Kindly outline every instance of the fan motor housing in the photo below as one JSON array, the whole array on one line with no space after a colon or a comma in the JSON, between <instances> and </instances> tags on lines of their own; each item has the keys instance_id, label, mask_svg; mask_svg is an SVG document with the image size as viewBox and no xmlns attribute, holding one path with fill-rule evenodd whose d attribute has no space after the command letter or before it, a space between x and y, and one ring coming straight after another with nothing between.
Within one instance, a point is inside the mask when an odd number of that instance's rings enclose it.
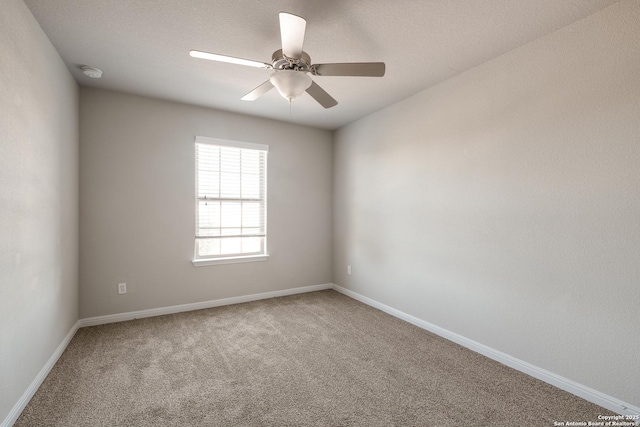
<instances>
[{"instance_id":1,"label":"fan motor housing","mask_svg":"<svg viewBox=\"0 0 640 427\"><path fill-rule=\"evenodd\" d=\"M275 51L272 55L272 65L275 70L292 70L308 72L311 68L311 61L310 57L307 53L303 51L299 59L294 59L286 57L281 49Z\"/></svg>"}]
</instances>

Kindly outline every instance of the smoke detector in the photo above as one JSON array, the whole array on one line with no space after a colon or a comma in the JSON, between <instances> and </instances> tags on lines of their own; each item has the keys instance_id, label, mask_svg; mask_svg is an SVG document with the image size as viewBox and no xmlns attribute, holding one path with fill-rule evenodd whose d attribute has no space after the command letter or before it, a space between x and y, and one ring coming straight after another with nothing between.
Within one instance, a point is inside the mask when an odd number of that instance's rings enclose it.
<instances>
[{"instance_id":1,"label":"smoke detector","mask_svg":"<svg viewBox=\"0 0 640 427\"><path fill-rule=\"evenodd\" d=\"M89 77L94 79L98 79L102 77L103 72L100 69L92 67L86 66L82 66L82 70L85 75Z\"/></svg>"}]
</instances>

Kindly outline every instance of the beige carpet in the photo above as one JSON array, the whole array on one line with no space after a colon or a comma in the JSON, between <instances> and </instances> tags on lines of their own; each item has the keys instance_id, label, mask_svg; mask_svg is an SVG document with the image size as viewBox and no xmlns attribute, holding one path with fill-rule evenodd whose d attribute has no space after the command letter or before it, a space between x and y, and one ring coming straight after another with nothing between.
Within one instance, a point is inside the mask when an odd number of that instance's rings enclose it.
<instances>
[{"instance_id":1,"label":"beige carpet","mask_svg":"<svg viewBox=\"0 0 640 427\"><path fill-rule=\"evenodd\" d=\"M608 411L333 291L320 292L80 329L17 422L16 426L446 426L553 426L555 421L596 421L598 415Z\"/></svg>"}]
</instances>

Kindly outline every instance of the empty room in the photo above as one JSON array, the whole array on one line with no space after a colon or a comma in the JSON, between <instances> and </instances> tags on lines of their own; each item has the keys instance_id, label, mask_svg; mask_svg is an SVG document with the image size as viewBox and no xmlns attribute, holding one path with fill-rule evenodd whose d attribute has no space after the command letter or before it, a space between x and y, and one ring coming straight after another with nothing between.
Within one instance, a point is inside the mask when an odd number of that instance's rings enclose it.
<instances>
[{"instance_id":1,"label":"empty room","mask_svg":"<svg viewBox=\"0 0 640 427\"><path fill-rule=\"evenodd\" d=\"M328 1L134 0L0 0L0 426L640 426L640 0L364 0Z\"/></svg>"}]
</instances>

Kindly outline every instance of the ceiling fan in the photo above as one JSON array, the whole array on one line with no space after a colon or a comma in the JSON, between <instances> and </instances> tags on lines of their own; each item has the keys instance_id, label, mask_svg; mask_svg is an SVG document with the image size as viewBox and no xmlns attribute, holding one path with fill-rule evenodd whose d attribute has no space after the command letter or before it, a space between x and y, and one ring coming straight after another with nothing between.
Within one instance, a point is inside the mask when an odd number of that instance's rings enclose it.
<instances>
[{"instance_id":1,"label":"ceiling fan","mask_svg":"<svg viewBox=\"0 0 640 427\"><path fill-rule=\"evenodd\" d=\"M305 91L326 109L337 105L337 101L312 80L309 74L316 76L349 76L382 77L385 73L385 62L312 64L310 56L303 50L306 22L303 18L283 11L279 15L282 48L273 52L271 63L267 63L194 50L189 51L192 57L249 66L275 70L269 79L241 98L243 100L252 101L257 99L275 87L284 98L291 102Z\"/></svg>"}]
</instances>

